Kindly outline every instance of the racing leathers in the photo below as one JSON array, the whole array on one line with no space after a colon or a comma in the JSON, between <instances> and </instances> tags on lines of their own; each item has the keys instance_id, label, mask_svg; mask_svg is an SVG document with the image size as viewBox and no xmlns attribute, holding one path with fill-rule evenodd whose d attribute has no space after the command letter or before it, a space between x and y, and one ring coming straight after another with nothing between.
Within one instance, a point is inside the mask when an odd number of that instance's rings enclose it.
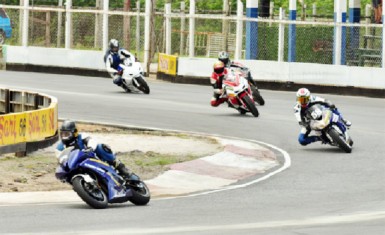
<instances>
[{"instance_id":1,"label":"racing leathers","mask_svg":"<svg viewBox=\"0 0 385 235\"><path fill-rule=\"evenodd\" d=\"M316 96L311 95L310 98L309 102L306 108L304 108L298 103L297 102L294 108L294 114L298 122L301 127L301 130L298 139L299 143L304 146L317 141L321 141L323 139L320 137L321 133L322 132L316 131L314 136L309 136L309 135L311 131L309 124L310 120L309 121L306 117L306 110L313 105L318 104L320 104L326 107L330 107L333 112L334 113L340 116L341 116L342 120L343 121L349 126L350 126L350 122L342 118L342 116L337 109L333 103L323 98Z\"/></svg>"},{"instance_id":2,"label":"racing leathers","mask_svg":"<svg viewBox=\"0 0 385 235\"><path fill-rule=\"evenodd\" d=\"M70 147L74 147L75 149L84 150L88 150L94 152L99 159L106 162L110 165L117 169L119 174L125 179L129 179L132 174L126 167L123 163L116 159L116 157L109 146L104 144L99 144L89 136L87 135L78 134L76 138L71 142L65 145L61 140L58 145L56 149L57 155L66 148Z\"/></svg>"},{"instance_id":3,"label":"racing leathers","mask_svg":"<svg viewBox=\"0 0 385 235\"><path fill-rule=\"evenodd\" d=\"M125 58L130 58L134 60L135 60L135 56L131 54L131 53L124 49L119 49L116 53L111 51L112 50L108 50L105 57L105 63L107 71L113 79L113 83L119 86L123 85L122 84L122 78L121 76L123 71L118 69L119 66Z\"/></svg>"},{"instance_id":4,"label":"racing leathers","mask_svg":"<svg viewBox=\"0 0 385 235\"><path fill-rule=\"evenodd\" d=\"M210 78L210 82L213 87L214 91L213 92L213 96L210 103L211 103L211 106L216 107L225 102L226 100L227 102L227 98L223 97L220 97L222 94L223 89L222 91L223 80L226 75L227 77L228 71L229 73L228 68L225 68L223 72L224 73L217 74L219 73L212 72L212 74Z\"/></svg>"}]
</instances>

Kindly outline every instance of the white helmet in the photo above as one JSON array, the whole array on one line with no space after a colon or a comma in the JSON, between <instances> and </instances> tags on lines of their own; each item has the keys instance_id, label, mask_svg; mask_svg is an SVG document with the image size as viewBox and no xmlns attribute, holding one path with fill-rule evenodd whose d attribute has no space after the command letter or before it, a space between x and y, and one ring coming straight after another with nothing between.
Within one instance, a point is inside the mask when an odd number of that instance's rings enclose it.
<instances>
[{"instance_id":1,"label":"white helmet","mask_svg":"<svg viewBox=\"0 0 385 235\"><path fill-rule=\"evenodd\" d=\"M111 39L109 43L109 47L111 52L116 53L118 52L119 48L119 41L115 39Z\"/></svg>"},{"instance_id":2,"label":"white helmet","mask_svg":"<svg viewBox=\"0 0 385 235\"><path fill-rule=\"evenodd\" d=\"M297 102L304 108L306 108L308 105L310 101L311 94L309 90L306 88L300 88L297 92L296 94L297 98Z\"/></svg>"}]
</instances>

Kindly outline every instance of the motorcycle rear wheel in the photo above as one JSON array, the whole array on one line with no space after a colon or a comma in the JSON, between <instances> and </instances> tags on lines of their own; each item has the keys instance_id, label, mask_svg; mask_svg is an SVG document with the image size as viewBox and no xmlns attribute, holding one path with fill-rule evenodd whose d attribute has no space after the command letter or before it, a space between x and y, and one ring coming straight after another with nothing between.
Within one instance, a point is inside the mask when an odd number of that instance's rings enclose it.
<instances>
[{"instance_id":1,"label":"motorcycle rear wheel","mask_svg":"<svg viewBox=\"0 0 385 235\"><path fill-rule=\"evenodd\" d=\"M149 203L151 197L149 189L147 185L142 181L137 181L139 182L134 182L129 184L130 189L131 188L133 196L129 199L129 201L136 205L138 205L140 206L148 204L148 201Z\"/></svg>"},{"instance_id":2,"label":"motorcycle rear wheel","mask_svg":"<svg viewBox=\"0 0 385 235\"><path fill-rule=\"evenodd\" d=\"M140 76L135 78L139 85L137 88L141 91L146 94L149 94L150 93L150 89L146 81Z\"/></svg>"},{"instance_id":3,"label":"motorcycle rear wheel","mask_svg":"<svg viewBox=\"0 0 385 235\"><path fill-rule=\"evenodd\" d=\"M253 115L253 116L258 117L259 115L258 109L257 108L254 103L248 95L245 95L242 99L245 104L250 111Z\"/></svg>"},{"instance_id":4,"label":"motorcycle rear wheel","mask_svg":"<svg viewBox=\"0 0 385 235\"><path fill-rule=\"evenodd\" d=\"M352 151L352 147L348 144L346 142L342 137L335 129L331 128L328 132L328 133L335 143L343 150L347 153L351 153Z\"/></svg>"},{"instance_id":5,"label":"motorcycle rear wheel","mask_svg":"<svg viewBox=\"0 0 385 235\"><path fill-rule=\"evenodd\" d=\"M97 189L91 189L87 187L88 185L86 184L88 184L83 178L79 176L74 179L72 183L74 191L77 193L80 198L90 206L96 209L103 209L107 207L108 205L108 200L106 195L103 190L99 188Z\"/></svg>"}]
</instances>

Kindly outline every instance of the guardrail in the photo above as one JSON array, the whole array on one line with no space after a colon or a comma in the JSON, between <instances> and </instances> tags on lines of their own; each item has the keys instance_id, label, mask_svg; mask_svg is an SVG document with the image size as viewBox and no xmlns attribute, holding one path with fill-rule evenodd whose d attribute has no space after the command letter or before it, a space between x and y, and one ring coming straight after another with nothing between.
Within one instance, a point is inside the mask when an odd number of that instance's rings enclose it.
<instances>
[{"instance_id":1,"label":"guardrail","mask_svg":"<svg viewBox=\"0 0 385 235\"><path fill-rule=\"evenodd\" d=\"M0 88L0 155L6 153L11 153L13 152L20 156L23 156L30 152L34 151L40 148L48 147L58 140L58 106L57 99L54 97L34 92L12 89Z\"/></svg>"}]
</instances>

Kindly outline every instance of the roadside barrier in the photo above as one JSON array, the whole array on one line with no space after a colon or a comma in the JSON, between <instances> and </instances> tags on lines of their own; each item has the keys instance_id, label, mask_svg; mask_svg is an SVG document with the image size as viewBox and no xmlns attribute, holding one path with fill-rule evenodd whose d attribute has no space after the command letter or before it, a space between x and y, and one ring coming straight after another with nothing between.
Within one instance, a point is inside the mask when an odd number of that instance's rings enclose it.
<instances>
[{"instance_id":1,"label":"roadside barrier","mask_svg":"<svg viewBox=\"0 0 385 235\"><path fill-rule=\"evenodd\" d=\"M50 146L58 140L58 103L56 98L54 97L39 93L12 89L0 88L0 154L11 153L15 153L19 156L24 156L28 153L38 149Z\"/></svg>"}]
</instances>

